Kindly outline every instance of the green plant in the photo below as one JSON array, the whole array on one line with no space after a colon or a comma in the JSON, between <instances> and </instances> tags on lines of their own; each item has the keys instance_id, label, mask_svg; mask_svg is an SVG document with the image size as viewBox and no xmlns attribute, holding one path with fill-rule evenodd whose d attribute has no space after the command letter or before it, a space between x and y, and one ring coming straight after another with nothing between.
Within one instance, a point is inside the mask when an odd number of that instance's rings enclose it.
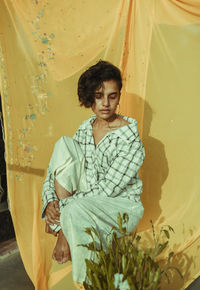
<instances>
[{"instance_id":1,"label":"green plant","mask_svg":"<svg viewBox=\"0 0 200 290\"><path fill-rule=\"evenodd\" d=\"M161 265L158 258L167 246L170 238L170 232L175 232L171 226L162 226L157 236L156 234L154 226L151 220L154 245L152 248L143 249L141 246L141 237L136 232L133 234L127 234L126 226L123 226L128 223L128 216L125 212L122 217L118 212L118 227L113 227L111 231L107 236L107 245L103 247L103 242L99 234L94 227L86 228L85 231L92 239L91 243L78 245L86 248L96 253L96 261L86 259L87 279L83 284L85 289L112 290L116 289L125 290L131 289L136 290L151 290L160 289L160 283L164 276L169 280L168 271L175 270L182 276L180 272L177 268L171 266L171 260L174 254L173 251L169 253L166 263Z\"/></svg>"}]
</instances>

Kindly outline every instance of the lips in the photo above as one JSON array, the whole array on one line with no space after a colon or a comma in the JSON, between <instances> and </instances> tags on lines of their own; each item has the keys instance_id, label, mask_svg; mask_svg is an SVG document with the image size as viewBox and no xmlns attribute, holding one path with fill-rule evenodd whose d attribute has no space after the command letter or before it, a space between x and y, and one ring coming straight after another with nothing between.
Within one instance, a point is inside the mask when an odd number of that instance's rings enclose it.
<instances>
[{"instance_id":1,"label":"lips","mask_svg":"<svg viewBox=\"0 0 200 290\"><path fill-rule=\"evenodd\" d=\"M111 111L109 110L100 110L100 112L105 113L109 113Z\"/></svg>"}]
</instances>

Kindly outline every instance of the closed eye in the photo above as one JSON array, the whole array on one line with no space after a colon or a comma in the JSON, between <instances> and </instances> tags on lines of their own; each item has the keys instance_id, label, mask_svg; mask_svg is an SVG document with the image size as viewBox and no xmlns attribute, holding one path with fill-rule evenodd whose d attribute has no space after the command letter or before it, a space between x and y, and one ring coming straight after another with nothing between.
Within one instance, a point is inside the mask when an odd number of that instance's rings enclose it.
<instances>
[{"instance_id":1,"label":"closed eye","mask_svg":"<svg viewBox=\"0 0 200 290\"><path fill-rule=\"evenodd\" d=\"M95 93L95 97L96 99L100 99L102 97L102 93Z\"/></svg>"},{"instance_id":2,"label":"closed eye","mask_svg":"<svg viewBox=\"0 0 200 290\"><path fill-rule=\"evenodd\" d=\"M110 100L111 99L115 99L117 97L117 93L112 93L114 94L109 95Z\"/></svg>"}]
</instances>

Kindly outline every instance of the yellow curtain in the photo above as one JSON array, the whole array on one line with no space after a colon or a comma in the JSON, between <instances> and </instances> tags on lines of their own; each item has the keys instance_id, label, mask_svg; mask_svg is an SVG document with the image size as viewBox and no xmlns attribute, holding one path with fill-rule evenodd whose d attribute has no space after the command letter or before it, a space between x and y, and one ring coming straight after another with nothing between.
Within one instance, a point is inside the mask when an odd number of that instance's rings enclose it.
<instances>
[{"instance_id":1,"label":"yellow curtain","mask_svg":"<svg viewBox=\"0 0 200 290\"><path fill-rule=\"evenodd\" d=\"M11 212L21 255L27 272L38 290L57 289L76 289L73 283L71 273L71 262L61 266L51 261L51 255L56 239L44 233L44 223L41 219L41 191L46 169L55 141L63 135L72 136L82 121L91 115L91 111L79 107L77 96L77 81L82 71L100 59L109 60L122 69L124 84L120 108L122 114L134 117L138 120L139 130L146 148L146 159L141 173L144 181L144 191L142 197L145 209L145 213L139 229L148 240L151 218L157 227L162 224L169 224L176 230L169 247L175 252L174 264L178 266L184 276L184 282L174 275L171 286L163 284L163 289L183 289L199 275L200 263L199 258L200 236L199 213L199 192L200 188L199 175L200 168L199 157L200 138L198 132L200 99L198 94L200 90L199 74L200 60L200 0L95 0L62 0L57 1L39 0L24 1L20 0L1 0L0 5L0 71L1 89L6 138L6 155L9 199Z\"/></svg>"}]
</instances>

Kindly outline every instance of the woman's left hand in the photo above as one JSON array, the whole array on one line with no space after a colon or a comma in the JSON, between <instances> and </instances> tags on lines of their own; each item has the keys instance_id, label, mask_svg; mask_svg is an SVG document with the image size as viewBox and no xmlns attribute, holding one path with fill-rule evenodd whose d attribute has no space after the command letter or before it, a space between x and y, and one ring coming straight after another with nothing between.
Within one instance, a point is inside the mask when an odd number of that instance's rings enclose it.
<instances>
[{"instance_id":1,"label":"woman's left hand","mask_svg":"<svg viewBox=\"0 0 200 290\"><path fill-rule=\"evenodd\" d=\"M60 225L59 218L60 220L59 204L60 203L57 200L49 202L46 208L45 216L47 224L53 225L55 224Z\"/></svg>"},{"instance_id":2,"label":"woman's left hand","mask_svg":"<svg viewBox=\"0 0 200 290\"><path fill-rule=\"evenodd\" d=\"M57 236L57 232L53 231L50 227L49 224L47 224L46 220L45 223L45 232L53 235L56 237Z\"/></svg>"}]
</instances>

